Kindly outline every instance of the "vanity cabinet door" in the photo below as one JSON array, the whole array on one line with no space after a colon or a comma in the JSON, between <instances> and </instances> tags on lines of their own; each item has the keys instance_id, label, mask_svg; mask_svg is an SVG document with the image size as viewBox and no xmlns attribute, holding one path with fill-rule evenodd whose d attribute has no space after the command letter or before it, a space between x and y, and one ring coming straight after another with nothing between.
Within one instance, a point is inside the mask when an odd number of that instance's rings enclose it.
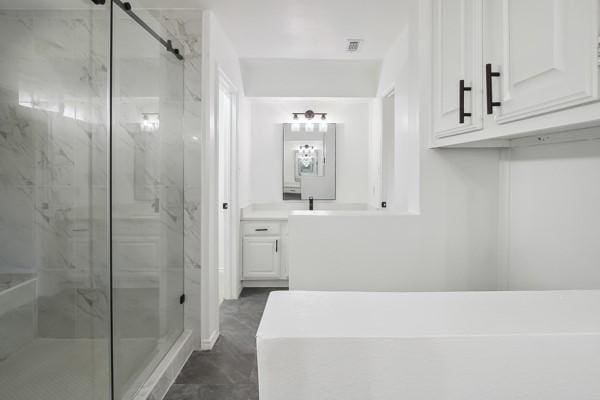
<instances>
[{"instance_id":1,"label":"vanity cabinet door","mask_svg":"<svg viewBox=\"0 0 600 400\"><path fill-rule=\"evenodd\" d=\"M254 237L246 236L243 240L243 267L244 279L280 279L281 271L281 241L279 237L258 236Z\"/></svg>"},{"instance_id":2,"label":"vanity cabinet door","mask_svg":"<svg viewBox=\"0 0 600 400\"><path fill-rule=\"evenodd\" d=\"M435 137L440 138L474 131L482 129L482 48L483 44L482 29L483 20L482 0L433 0L433 128ZM461 90L461 80L464 84L464 90ZM464 113L461 119L461 108Z\"/></svg>"},{"instance_id":3,"label":"vanity cabinet door","mask_svg":"<svg viewBox=\"0 0 600 400\"><path fill-rule=\"evenodd\" d=\"M492 90L495 101L501 101L501 105L494 109L496 122L505 123L535 116L596 100L598 93L598 7L597 0L486 0L486 10L494 21L488 45L494 59L485 61L492 64L493 71L500 72L500 76L493 78Z\"/></svg>"}]
</instances>

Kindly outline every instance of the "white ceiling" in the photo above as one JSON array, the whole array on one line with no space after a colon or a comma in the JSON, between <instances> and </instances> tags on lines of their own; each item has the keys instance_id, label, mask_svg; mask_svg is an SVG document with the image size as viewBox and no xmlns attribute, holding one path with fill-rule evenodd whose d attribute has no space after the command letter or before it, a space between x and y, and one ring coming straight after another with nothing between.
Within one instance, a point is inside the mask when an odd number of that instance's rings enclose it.
<instances>
[{"instance_id":1,"label":"white ceiling","mask_svg":"<svg viewBox=\"0 0 600 400\"><path fill-rule=\"evenodd\" d=\"M316 59L381 59L402 30L405 16L403 10L406 0L198 0L200 5L214 12L232 41L241 58L293 58ZM364 39L361 52L348 54L345 50L346 39Z\"/></svg>"},{"instance_id":2,"label":"white ceiling","mask_svg":"<svg viewBox=\"0 0 600 400\"><path fill-rule=\"evenodd\" d=\"M229 36L241 58L291 58L314 59L381 59L401 31L405 21L404 7L410 0L130 0L134 6L164 8L202 8L212 10ZM13 8L88 8L93 6L90 0L0 0L0 9ZM346 39L364 39L361 51L357 53L349 53L345 51Z\"/></svg>"}]
</instances>

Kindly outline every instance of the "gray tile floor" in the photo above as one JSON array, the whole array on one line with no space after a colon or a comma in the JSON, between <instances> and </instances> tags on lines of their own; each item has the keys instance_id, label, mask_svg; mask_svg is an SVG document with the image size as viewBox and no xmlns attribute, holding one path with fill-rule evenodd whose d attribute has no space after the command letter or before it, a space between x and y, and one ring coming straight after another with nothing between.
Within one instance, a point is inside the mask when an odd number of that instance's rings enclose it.
<instances>
[{"instance_id":1,"label":"gray tile floor","mask_svg":"<svg viewBox=\"0 0 600 400\"><path fill-rule=\"evenodd\" d=\"M245 288L238 300L227 300L222 303L220 317L221 323L220 327L221 335L212 351L205 352L194 352L166 396L164 400L258 400L258 383L256 357L255 335L270 291L280 289L260 288Z\"/></svg>"}]
</instances>

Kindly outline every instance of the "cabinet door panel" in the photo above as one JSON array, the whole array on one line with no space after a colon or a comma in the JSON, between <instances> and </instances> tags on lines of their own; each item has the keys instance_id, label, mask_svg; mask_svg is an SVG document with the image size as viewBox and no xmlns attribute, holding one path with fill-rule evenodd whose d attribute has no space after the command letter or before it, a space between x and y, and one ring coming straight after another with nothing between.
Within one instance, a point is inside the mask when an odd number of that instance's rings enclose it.
<instances>
[{"instance_id":1,"label":"cabinet door panel","mask_svg":"<svg viewBox=\"0 0 600 400\"><path fill-rule=\"evenodd\" d=\"M500 30L495 36L500 41L489 45L498 46L497 65L501 74L499 87L501 92L494 96L502 102L496 119L500 124L530 117L596 100L598 93L597 39L598 35L597 20L597 0L500 0L493 10L500 22L496 28Z\"/></svg>"},{"instance_id":2,"label":"cabinet door panel","mask_svg":"<svg viewBox=\"0 0 600 400\"><path fill-rule=\"evenodd\" d=\"M280 258L280 241L278 237L244 237L243 242L243 266L244 278L257 279L279 279L281 274L280 267L281 263Z\"/></svg>"},{"instance_id":3,"label":"cabinet door panel","mask_svg":"<svg viewBox=\"0 0 600 400\"><path fill-rule=\"evenodd\" d=\"M482 125L482 0L433 0L433 98L434 132L436 137L443 137L480 130ZM465 112L472 113L472 117L465 117L464 123L459 123L459 80L465 80L465 85L473 89L469 92L464 92L465 106Z\"/></svg>"}]
</instances>

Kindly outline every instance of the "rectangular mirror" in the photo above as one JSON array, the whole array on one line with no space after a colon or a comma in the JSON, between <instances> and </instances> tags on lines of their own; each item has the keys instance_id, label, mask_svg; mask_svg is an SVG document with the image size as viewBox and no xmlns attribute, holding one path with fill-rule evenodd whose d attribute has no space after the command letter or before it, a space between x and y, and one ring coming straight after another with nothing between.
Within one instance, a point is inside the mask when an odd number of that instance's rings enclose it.
<instances>
[{"instance_id":1,"label":"rectangular mirror","mask_svg":"<svg viewBox=\"0 0 600 400\"><path fill-rule=\"evenodd\" d=\"M306 200L311 197L316 200L336 200L336 124L332 123L327 124L327 131L319 130L319 124L314 124L312 129L307 128L307 124L298 124L300 129L292 130L292 124L286 123L283 127L283 200Z\"/></svg>"}]
</instances>

